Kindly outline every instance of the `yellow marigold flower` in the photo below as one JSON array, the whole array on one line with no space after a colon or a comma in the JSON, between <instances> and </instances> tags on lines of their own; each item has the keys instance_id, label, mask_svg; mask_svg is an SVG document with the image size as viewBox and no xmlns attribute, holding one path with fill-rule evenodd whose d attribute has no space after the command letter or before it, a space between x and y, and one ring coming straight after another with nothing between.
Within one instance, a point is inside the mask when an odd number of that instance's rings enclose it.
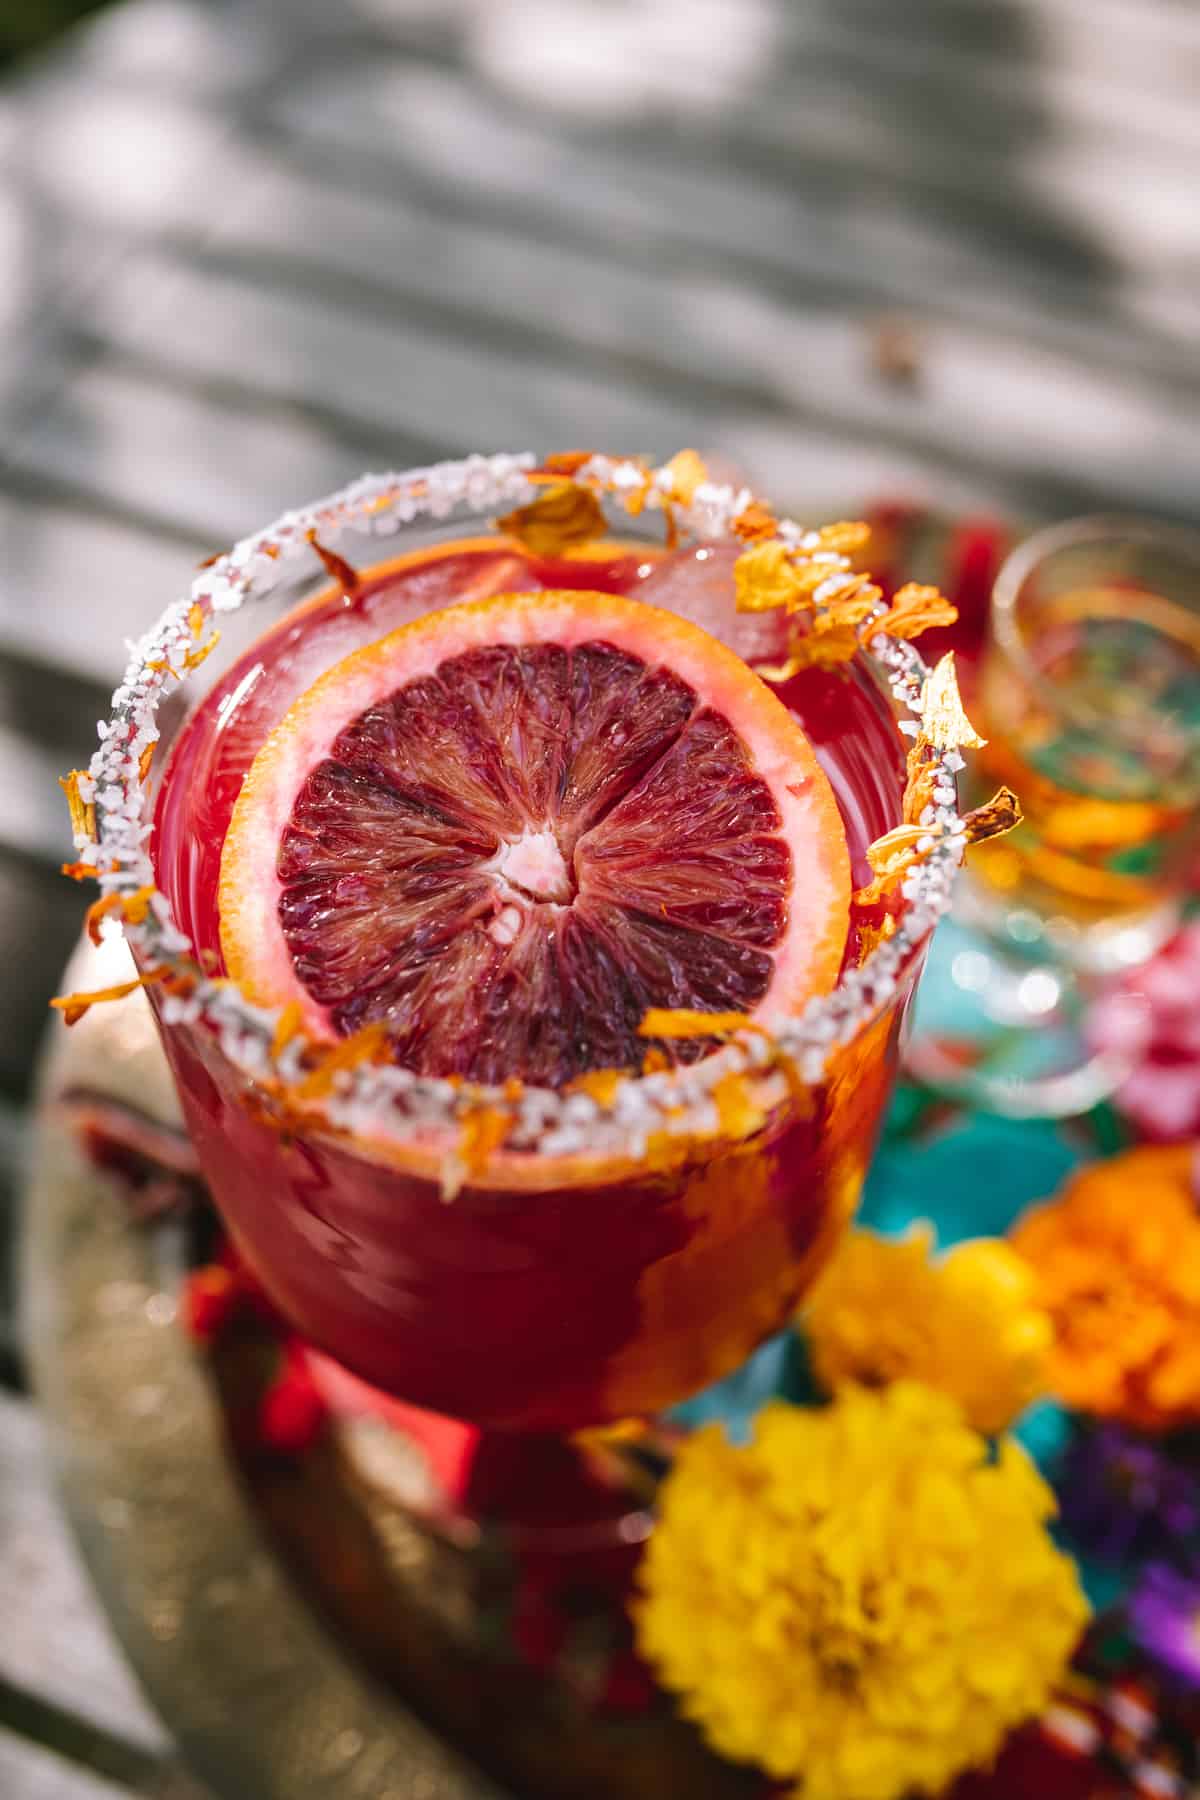
<instances>
[{"instance_id":1,"label":"yellow marigold flower","mask_svg":"<svg viewBox=\"0 0 1200 1800\"><path fill-rule=\"evenodd\" d=\"M994 1457L951 1399L917 1383L901 1382L879 1392L849 1386L827 1410L807 1410L776 1402L759 1413L752 1443L735 1448L714 1425L688 1439L662 1489L660 1518L643 1560L635 1616L639 1648L718 1753L762 1766L800 1800L898 1800L903 1794L938 1794L961 1771L989 1760L1012 1728L1042 1709L1078 1638L1088 1611L1072 1561L1055 1547L1044 1525L1054 1511L1052 1494L1020 1446L1005 1440Z\"/></svg>"},{"instance_id":2,"label":"yellow marigold flower","mask_svg":"<svg viewBox=\"0 0 1200 1800\"><path fill-rule=\"evenodd\" d=\"M1056 1327L1050 1375L1055 1392L1067 1405L1154 1431L1200 1421L1200 1213L1197 1209L1194 1147L1140 1147L1075 1173L1056 1200L1030 1211L1017 1225L1010 1241L1033 1268L1038 1295Z\"/></svg>"},{"instance_id":3,"label":"yellow marigold flower","mask_svg":"<svg viewBox=\"0 0 1200 1800\"><path fill-rule=\"evenodd\" d=\"M909 1376L955 1397L973 1428L988 1434L1003 1430L1044 1388L1053 1330L1048 1317L1036 1303L1034 1277L1024 1261L999 1239L982 1239L960 1244L936 1260L933 1229L923 1224L898 1241L862 1229L849 1233L815 1287L801 1316L815 1376L830 1391L849 1380L876 1386Z\"/></svg>"}]
</instances>

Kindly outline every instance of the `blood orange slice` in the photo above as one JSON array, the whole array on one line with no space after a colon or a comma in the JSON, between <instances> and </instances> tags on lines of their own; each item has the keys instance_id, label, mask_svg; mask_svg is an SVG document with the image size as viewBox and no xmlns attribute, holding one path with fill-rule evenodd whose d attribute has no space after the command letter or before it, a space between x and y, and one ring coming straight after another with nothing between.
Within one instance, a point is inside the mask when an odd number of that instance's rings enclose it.
<instances>
[{"instance_id":1,"label":"blood orange slice","mask_svg":"<svg viewBox=\"0 0 1200 1800\"><path fill-rule=\"evenodd\" d=\"M243 786L223 849L219 898L225 966L251 1000L268 1006L297 1001L309 1033L332 1040L374 1020L385 1021L398 1063L423 1073L560 1086L592 1068L639 1068L647 1047L637 1027L649 1007L751 1012L792 1010L836 982L847 931L850 878L844 831L830 787L799 724L741 660L696 625L655 608L600 593L554 591L493 598L432 614L345 658L295 703L260 749ZM675 1047L685 1059L712 1047L703 1040Z\"/></svg>"}]
</instances>

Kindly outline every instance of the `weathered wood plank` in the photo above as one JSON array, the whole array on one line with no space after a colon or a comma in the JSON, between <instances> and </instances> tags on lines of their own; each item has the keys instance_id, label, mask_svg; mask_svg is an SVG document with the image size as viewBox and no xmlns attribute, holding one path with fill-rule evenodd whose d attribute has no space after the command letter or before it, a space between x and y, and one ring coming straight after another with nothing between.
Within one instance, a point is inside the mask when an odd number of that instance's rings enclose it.
<instances>
[{"instance_id":1,"label":"weathered wood plank","mask_svg":"<svg viewBox=\"0 0 1200 1800\"><path fill-rule=\"evenodd\" d=\"M151 254L132 263L96 321L99 330L120 349L203 379L234 378L248 390L364 425L380 439L393 435L467 447L509 441L535 443L587 435L597 441L655 448L692 439L705 423L704 410L682 393L650 392L646 382L596 373L530 341L501 349L438 329L432 320L408 321L380 309L355 311L282 281L267 285L188 266ZM135 290L141 301L139 315L130 320L125 302Z\"/></svg>"},{"instance_id":2,"label":"weathered wood plank","mask_svg":"<svg viewBox=\"0 0 1200 1800\"><path fill-rule=\"evenodd\" d=\"M84 367L68 389L10 441L9 460L18 470L41 477L51 494L66 487L217 549L297 501L297 496L317 496L381 460L379 443L351 446L332 437L329 427L288 406L258 408L243 388L237 399L166 386L160 375L109 364ZM256 346L244 343L241 354L253 361ZM213 346L213 363L229 365ZM413 447L399 442L398 457Z\"/></svg>"},{"instance_id":3,"label":"weathered wood plank","mask_svg":"<svg viewBox=\"0 0 1200 1800\"><path fill-rule=\"evenodd\" d=\"M54 704L59 710L58 740L73 743L82 719L89 727L125 663L125 639L139 637L155 614L184 588L191 564L215 546L203 537L171 537L152 533L143 523L29 494L4 491L0 476L0 653L37 666L52 680L39 683L39 705ZM22 692L36 675L26 667L13 676ZM0 673L0 688L10 685Z\"/></svg>"},{"instance_id":4,"label":"weathered wood plank","mask_svg":"<svg viewBox=\"0 0 1200 1800\"><path fill-rule=\"evenodd\" d=\"M1189 514L1200 491L1200 423L1194 405L1134 378L1096 368L1074 356L932 320L924 332L921 380L914 386L883 383L871 367L871 321L849 306L800 309L733 283L694 290L690 308L692 338L726 354L710 375L667 382L654 368L594 370L561 350L557 358L524 342L505 355L437 329L335 304L319 296L147 257L129 272L144 302L141 317L126 327L120 288L104 316L104 330L120 347L208 379L235 368L240 381L281 404L301 399L325 414L339 407L370 422L377 436L450 433L462 447L591 441L656 451L699 440L727 443L730 431L756 417L888 441L948 462L964 457L964 421L971 420L967 454L978 471L1008 482L1070 483L1097 499ZM73 449L59 420L49 413L40 426L41 452L66 460L90 453L86 438ZM72 405L110 376L85 375L72 395ZM109 464L115 446L93 428ZM107 430L110 441L122 430L119 417Z\"/></svg>"},{"instance_id":5,"label":"weathered wood plank","mask_svg":"<svg viewBox=\"0 0 1200 1800\"><path fill-rule=\"evenodd\" d=\"M102 1733L150 1757L168 1753L168 1739L139 1692L102 1617L72 1541L51 1492L43 1460L43 1429L30 1403L0 1394L0 1614L6 1622L0 1637L0 1680L93 1725ZM0 1777L0 1793L26 1798L21 1789L8 1789Z\"/></svg>"},{"instance_id":6,"label":"weathered wood plank","mask_svg":"<svg viewBox=\"0 0 1200 1800\"><path fill-rule=\"evenodd\" d=\"M17 1196L25 1165L27 1140L24 1112L5 1101L0 1101L0 1388L16 1386L22 1378L23 1369L18 1350L15 1253Z\"/></svg>"},{"instance_id":7,"label":"weathered wood plank","mask_svg":"<svg viewBox=\"0 0 1200 1800\"><path fill-rule=\"evenodd\" d=\"M0 851L0 931L5 948L5 976L0 986L0 1093L19 1099L28 1089L34 1052L46 1028L48 1000L56 990L65 960L78 936L86 899L83 891L57 873L57 864L36 864L9 852Z\"/></svg>"},{"instance_id":8,"label":"weathered wood plank","mask_svg":"<svg viewBox=\"0 0 1200 1800\"><path fill-rule=\"evenodd\" d=\"M1199 230L1189 167L1165 148L1127 143L1116 128L1069 131L1049 109L1037 133L1017 119L997 121L992 141L976 144L951 125L970 114L974 93L956 93L950 119L939 125L939 93L905 93L890 73L868 82L866 67L826 84L804 75L781 92L742 93L727 110L713 106L672 144L654 135L639 143L637 122L613 107L603 135L594 111L586 135L567 117L536 109L527 92L507 102L461 74L395 58L327 56L307 79L290 81L273 111L293 134L406 165L429 181L506 201L518 199L564 218L604 216L621 230L635 229L650 216L684 218L698 237L706 230L727 250L742 236L761 246L790 237L789 179L805 158L809 175L861 190L865 180L880 185L905 208L939 195L941 206L957 206L964 230L989 220L1049 258L1055 246L1065 267L1130 266L1151 256L1169 268L1192 254ZM739 151L756 145L774 154L773 167L736 166ZM1104 198L1104 244L1092 238L1099 199Z\"/></svg>"},{"instance_id":9,"label":"weathered wood plank","mask_svg":"<svg viewBox=\"0 0 1200 1800\"><path fill-rule=\"evenodd\" d=\"M648 161L611 140L575 146L559 132L558 156L596 164L606 216L593 216L576 170L552 192L525 195L532 210L525 231L492 227L490 255L503 291L506 267L529 261L525 291L559 303L592 289L540 282L541 267L559 246L544 243L546 225L576 235L591 222L593 260L634 284L662 282L656 310L669 317L679 284L671 263L699 255L750 260L750 273L786 279L802 293L877 296L881 305L930 306L1074 346L1100 362L1163 361L1175 377L1191 369L1200 308L1188 281L1168 279L1136 257L1115 276L1102 245L1081 258L1071 220L1010 220L1000 232L973 209L948 213L944 193L922 198L911 186L860 180L790 153L771 171L717 167L697 142L658 146ZM94 86L63 127L31 139L10 204L16 211L10 294L34 305L40 288L61 286L55 267L111 266L116 251L107 238L156 224L198 242L210 238L276 253L283 246L315 267L336 265L338 241L356 236L355 219L372 208L353 183L340 200L349 219L326 230L331 190L310 187L251 141L222 141L224 122L190 97L159 93L131 108L131 93L121 83ZM138 163L139 134L179 146L178 169L204 155L204 182L162 179L160 192L143 191L124 165ZM513 131L512 111L471 87L467 135L487 120L493 161L532 129L556 137L552 118ZM392 246L382 193L377 201L376 281L399 275L402 245L414 236L400 206ZM427 162L414 165L400 134L382 115L369 140L374 153L396 151L405 174L429 174ZM446 183L436 219L450 237L474 190L469 182ZM659 238L653 272L619 267L651 232ZM390 58L382 74L412 79L412 65ZM1182 222L1181 256L1194 237L1190 205ZM406 260L407 287L420 286L420 260ZM297 203L307 196L318 201L318 214L307 222ZM612 281L600 284L589 311L598 316ZM492 187L475 201L477 211L505 198ZM613 329L631 316L614 295ZM491 281L482 281L476 297L485 309L491 301ZM613 226L619 223L631 242L613 247ZM1160 182L1153 213L1166 230ZM458 79L426 70L423 83ZM459 261L472 250L469 219ZM767 92L754 117L777 104ZM43 281L36 272L49 255L52 266ZM632 211L620 186L637 190ZM833 92L854 89L849 73ZM394 201L396 181L380 183Z\"/></svg>"},{"instance_id":10,"label":"weathered wood plank","mask_svg":"<svg viewBox=\"0 0 1200 1800\"><path fill-rule=\"evenodd\" d=\"M1171 309L1164 290L1127 284L1117 294L1095 294L1090 309L1070 304L1062 283L996 283L996 248L967 240L935 218L915 219L871 201L847 211L830 200L794 191L794 232L781 251L795 259L789 271L679 265L673 256L648 262L615 255L613 245L559 240L447 207L422 205L390 188L376 191L310 172L270 145L244 142L230 149L228 166L235 194L201 244L185 228L172 235L187 252L240 260L251 280L260 269L328 292L429 304L466 330L516 326L546 333L547 340L649 361L692 377L744 379L744 346L706 328L705 295L728 287L765 292L786 309L844 305L853 294L856 311L906 309L991 333L1045 343L1073 359L1200 387L1194 347L1200 331L1200 300ZM1137 317L1158 296L1158 313Z\"/></svg>"},{"instance_id":11,"label":"weathered wood plank","mask_svg":"<svg viewBox=\"0 0 1200 1800\"><path fill-rule=\"evenodd\" d=\"M1193 10L1166 0L1022 0L1019 8L1010 0L911 0L901 8L886 0L837 0L837 5L796 7L745 0L708 0L689 9L690 33L679 30L679 11L669 3L643 7L631 16L626 32L637 32L636 46L649 56L667 46L656 62L684 66L677 89L701 99L692 69L729 60L730 46L744 55L744 40L767 19L771 51L782 54L834 36L856 44L909 46L924 54L944 54L948 45L976 58L975 79L1002 79L1010 68L1024 70L1031 60L1053 73L1110 78L1115 68L1128 83L1185 91L1200 58L1200 24ZM428 44L435 19L445 37L465 37L468 54L480 62L480 42L505 32L517 54L527 51L532 30L549 39L556 19L551 0L359 0L358 13L370 20L380 37L411 52ZM643 64L630 61L629 38L611 16L599 20L594 37L588 38L586 14L583 32L571 33L577 63L595 68L597 48L608 44L619 57L627 96L646 80ZM658 76L664 92L671 90L672 68ZM566 50L559 50L559 70L569 66Z\"/></svg>"},{"instance_id":12,"label":"weathered wood plank","mask_svg":"<svg viewBox=\"0 0 1200 1800\"><path fill-rule=\"evenodd\" d=\"M0 1792L9 1800L130 1800L134 1791L124 1783L116 1784L69 1762L25 1737L16 1735L0 1726Z\"/></svg>"}]
</instances>

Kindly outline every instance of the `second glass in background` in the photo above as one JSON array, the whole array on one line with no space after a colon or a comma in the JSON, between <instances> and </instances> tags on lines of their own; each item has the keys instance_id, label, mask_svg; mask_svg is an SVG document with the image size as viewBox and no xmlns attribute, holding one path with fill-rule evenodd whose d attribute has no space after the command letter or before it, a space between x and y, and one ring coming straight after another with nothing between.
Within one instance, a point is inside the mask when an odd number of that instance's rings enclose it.
<instances>
[{"instance_id":1,"label":"second glass in background","mask_svg":"<svg viewBox=\"0 0 1200 1800\"><path fill-rule=\"evenodd\" d=\"M1018 792L1026 819L1017 832L973 851L956 900L954 919L940 937L910 1062L919 1077L975 1103L1010 1115L1066 1115L1085 1110L1114 1089L1126 1070L1113 1055L1088 1053L1081 1018L1099 979L1142 964L1170 936L1180 916L1196 854L1200 793L1200 536L1144 521L1096 517L1067 522L1033 535L1008 558L996 580L986 645L971 696L972 716L988 743L975 762L971 803L1002 781Z\"/></svg>"}]
</instances>

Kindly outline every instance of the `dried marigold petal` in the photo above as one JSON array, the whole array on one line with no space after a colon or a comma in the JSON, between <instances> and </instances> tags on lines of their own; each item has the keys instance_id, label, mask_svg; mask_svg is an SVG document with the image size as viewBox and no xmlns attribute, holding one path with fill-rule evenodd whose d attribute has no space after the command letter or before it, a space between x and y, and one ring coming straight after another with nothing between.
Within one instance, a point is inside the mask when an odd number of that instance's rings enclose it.
<instances>
[{"instance_id":1,"label":"dried marigold petal","mask_svg":"<svg viewBox=\"0 0 1200 1800\"><path fill-rule=\"evenodd\" d=\"M665 1130L649 1133L641 1162L646 1172L653 1174L670 1174L687 1162L693 1150L688 1138L682 1134L673 1134Z\"/></svg>"},{"instance_id":2,"label":"dried marigold petal","mask_svg":"<svg viewBox=\"0 0 1200 1800\"><path fill-rule=\"evenodd\" d=\"M807 592L804 573L796 568L787 546L776 540L753 545L739 556L734 567L736 606L739 611L752 612L794 608Z\"/></svg>"},{"instance_id":3,"label":"dried marigold petal","mask_svg":"<svg viewBox=\"0 0 1200 1800\"><path fill-rule=\"evenodd\" d=\"M664 466L671 476L669 498L685 506L690 506L694 500L697 489L709 479L707 466L695 450L685 449L678 453Z\"/></svg>"},{"instance_id":4,"label":"dried marigold petal","mask_svg":"<svg viewBox=\"0 0 1200 1800\"><path fill-rule=\"evenodd\" d=\"M555 483L533 501L498 519L498 528L521 543L532 555L541 558L552 558L568 548L586 543L602 535L607 527L601 503L590 490L563 481Z\"/></svg>"},{"instance_id":5,"label":"dried marigold petal","mask_svg":"<svg viewBox=\"0 0 1200 1800\"><path fill-rule=\"evenodd\" d=\"M779 681L788 679L802 668L811 667L830 668L851 661L860 649L854 627L841 625L825 620L822 626L792 635L789 655L785 662L770 669L759 667L758 671L765 679Z\"/></svg>"},{"instance_id":6,"label":"dried marigold petal","mask_svg":"<svg viewBox=\"0 0 1200 1800\"><path fill-rule=\"evenodd\" d=\"M931 745L940 750L952 750L964 747L981 748L987 743L974 729L964 710L958 686L954 654L951 650L944 655L926 679L921 700L922 732Z\"/></svg>"},{"instance_id":7,"label":"dried marigold petal","mask_svg":"<svg viewBox=\"0 0 1200 1800\"><path fill-rule=\"evenodd\" d=\"M729 1071L715 1084L712 1091L712 1099L717 1109L719 1134L724 1138L740 1141L750 1137L761 1130L767 1119L767 1114L754 1097L750 1082L738 1071Z\"/></svg>"},{"instance_id":8,"label":"dried marigold petal","mask_svg":"<svg viewBox=\"0 0 1200 1800\"><path fill-rule=\"evenodd\" d=\"M663 1050L656 1046L651 1046L646 1052L642 1060L641 1070L642 1074L652 1074L668 1071L672 1066L670 1060Z\"/></svg>"},{"instance_id":9,"label":"dried marigold petal","mask_svg":"<svg viewBox=\"0 0 1200 1800\"><path fill-rule=\"evenodd\" d=\"M1001 786L989 801L972 809L964 815L963 821L969 843L975 843L1006 834L1022 822L1023 815L1017 795L1006 786Z\"/></svg>"},{"instance_id":10,"label":"dried marigold petal","mask_svg":"<svg viewBox=\"0 0 1200 1800\"><path fill-rule=\"evenodd\" d=\"M493 1151L502 1146L512 1127L512 1115L503 1109L494 1107L481 1107L470 1112L462 1122L458 1151L468 1174L478 1174L483 1170Z\"/></svg>"},{"instance_id":11,"label":"dried marigold petal","mask_svg":"<svg viewBox=\"0 0 1200 1800\"><path fill-rule=\"evenodd\" d=\"M754 663L754 670L761 678L772 684L780 685L788 681L803 668L809 664L806 655L796 652L780 663Z\"/></svg>"},{"instance_id":12,"label":"dried marigold petal","mask_svg":"<svg viewBox=\"0 0 1200 1800\"><path fill-rule=\"evenodd\" d=\"M337 582L342 592L350 596L357 592L361 579L359 571L347 560L321 543L314 528L310 528L305 534L306 539L333 580Z\"/></svg>"},{"instance_id":13,"label":"dried marigold petal","mask_svg":"<svg viewBox=\"0 0 1200 1800\"><path fill-rule=\"evenodd\" d=\"M443 1162L441 1173L441 1199L448 1203L455 1199L469 1180L484 1171L492 1154L502 1146L512 1127L513 1117L506 1109L489 1106L478 1106L467 1112L461 1120L458 1140L455 1149Z\"/></svg>"},{"instance_id":14,"label":"dried marigold petal","mask_svg":"<svg viewBox=\"0 0 1200 1800\"><path fill-rule=\"evenodd\" d=\"M939 765L931 757L932 745L920 734L906 757L906 782L902 804L902 817L907 824L918 824L923 813L932 800L939 773Z\"/></svg>"},{"instance_id":15,"label":"dried marigold petal","mask_svg":"<svg viewBox=\"0 0 1200 1800\"><path fill-rule=\"evenodd\" d=\"M891 939L898 928L896 916L892 912L884 911L878 920L864 920L858 923L859 951L860 964L866 961L881 944Z\"/></svg>"},{"instance_id":16,"label":"dried marigold petal","mask_svg":"<svg viewBox=\"0 0 1200 1800\"><path fill-rule=\"evenodd\" d=\"M199 602L193 601L188 610L188 624L193 636L199 640L204 626L205 613Z\"/></svg>"},{"instance_id":17,"label":"dried marigold petal","mask_svg":"<svg viewBox=\"0 0 1200 1800\"><path fill-rule=\"evenodd\" d=\"M146 745L139 758L138 765L138 778L141 783L145 782L149 775L157 745L157 738Z\"/></svg>"},{"instance_id":18,"label":"dried marigold petal","mask_svg":"<svg viewBox=\"0 0 1200 1800\"><path fill-rule=\"evenodd\" d=\"M551 453L544 458L542 468L546 473L564 476L573 476L597 454L592 450L574 450L565 452Z\"/></svg>"},{"instance_id":19,"label":"dried marigold petal","mask_svg":"<svg viewBox=\"0 0 1200 1800\"><path fill-rule=\"evenodd\" d=\"M66 776L57 778L66 797L70 813L72 831L77 836L94 839L96 835L96 817L94 804L83 802L79 786L81 781L90 779L88 772L83 770L70 770Z\"/></svg>"},{"instance_id":20,"label":"dried marigold petal","mask_svg":"<svg viewBox=\"0 0 1200 1800\"><path fill-rule=\"evenodd\" d=\"M669 1039L731 1035L742 1030L768 1035L748 1014L735 1011L711 1012L689 1009L652 1008L645 1013L638 1028L639 1036Z\"/></svg>"},{"instance_id":21,"label":"dried marigold petal","mask_svg":"<svg viewBox=\"0 0 1200 1800\"><path fill-rule=\"evenodd\" d=\"M928 629L950 626L958 620L958 610L936 587L910 582L901 587L894 595L885 613L870 624L870 636L880 633L897 638L913 639Z\"/></svg>"},{"instance_id":22,"label":"dried marigold petal","mask_svg":"<svg viewBox=\"0 0 1200 1800\"><path fill-rule=\"evenodd\" d=\"M738 538L749 544L774 537L777 529L777 521L774 514L762 501L755 499L748 503L732 522L732 529Z\"/></svg>"},{"instance_id":23,"label":"dried marigold petal","mask_svg":"<svg viewBox=\"0 0 1200 1800\"><path fill-rule=\"evenodd\" d=\"M95 865L79 861L60 864L60 872L68 878L78 881L97 879L100 872Z\"/></svg>"},{"instance_id":24,"label":"dried marigold petal","mask_svg":"<svg viewBox=\"0 0 1200 1800\"><path fill-rule=\"evenodd\" d=\"M105 917L119 915L126 924L139 925L145 922L156 890L149 884L140 888L133 894L127 897L117 893L111 893L94 902L85 916L86 929L91 942L97 945L101 942L100 923Z\"/></svg>"},{"instance_id":25,"label":"dried marigold petal","mask_svg":"<svg viewBox=\"0 0 1200 1800\"><path fill-rule=\"evenodd\" d=\"M323 1097L331 1091L338 1073L377 1058L387 1045L388 1037L386 1023L373 1020L323 1054L317 1064L293 1089L294 1098L300 1103Z\"/></svg>"},{"instance_id":26,"label":"dried marigold petal","mask_svg":"<svg viewBox=\"0 0 1200 1800\"><path fill-rule=\"evenodd\" d=\"M138 989L165 982L170 971L163 968L102 989L51 998L50 1007L63 1013L65 1025L72 1026L80 1021L93 1006L125 999Z\"/></svg>"},{"instance_id":27,"label":"dried marigold petal","mask_svg":"<svg viewBox=\"0 0 1200 1800\"><path fill-rule=\"evenodd\" d=\"M211 568L227 554L227 550L212 553L200 561L195 565L198 571L202 571Z\"/></svg>"},{"instance_id":28,"label":"dried marigold petal","mask_svg":"<svg viewBox=\"0 0 1200 1800\"><path fill-rule=\"evenodd\" d=\"M208 657L216 647L220 640L221 632L215 628L208 639L194 649L187 652L184 658L184 666L186 670L191 671L199 667Z\"/></svg>"},{"instance_id":29,"label":"dried marigold petal","mask_svg":"<svg viewBox=\"0 0 1200 1800\"><path fill-rule=\"evenodd\" d=\"M917 844L928 835L924 827L904 824L894 828L868 847L867 857L876 878L867 886L855 891L852 898L856 907L874 906L897 884L918 859Z\"/></svg>"},{"instance_id":30,"label":"dried marigold petal","mask_svg":"<svg viewBox=\"0 0 1200 1800\"><path fill-rule=\"evenodd\" d=\"M281 1011L273 1036L270 1051L272 1058L277 1058L291 1041L301 1032L303 1020L302 1008L299 1001L294 1000L285 1004Z\"/></svg>"},{"instance_id":31,"label":"dried marigold petal","mask_svg":"<svg viewBox=\"0 0 1200 1800\"><path fill-rule=\"evenodd\" d=\"M628 1078L623 1071L615 1069L599 1069L584 1073L569 1084L568 1091L582 1093L593 1099L604 1108L611 1106L620 1088ZM663 1066L669 1066L663 1058Z\"/></svg>"},{"instance_id":32,"label":"dried marigold petal","mask_svg":"<svg viewBox=\"0 0 1200 1800\"><path fill-rule=\"evenodd\" d=\"M871 536L871 527L862 521L839 521L819 528L820 549L843 555L852 555L866 546Z\"/></svg>"},{"instance_id":33,"label":"dried marigold petal","mask_svg":"<svg viewBox=\"0 0 1200 1800\"><path fill-rule=\"evenodd\" d=\"M842 596L835 596L819 616L818 629L837 629L861 625L871 617L881 597L881 590L864 577L855 577L853 589Z\"/></svg>"},{"instance_id":34,"label":"dried marigold petal","mask_svg":"<svg viewBox=\"0 0 1200 1800\"><path fill-rule=\"evenodd\" d=\"M901 824L874 841L867 849L867 859L873 871L878 875L891 864L896 855L915 848L923 836L927 835L923 827L913 824Z\"/></svg>"}]
</instances>

